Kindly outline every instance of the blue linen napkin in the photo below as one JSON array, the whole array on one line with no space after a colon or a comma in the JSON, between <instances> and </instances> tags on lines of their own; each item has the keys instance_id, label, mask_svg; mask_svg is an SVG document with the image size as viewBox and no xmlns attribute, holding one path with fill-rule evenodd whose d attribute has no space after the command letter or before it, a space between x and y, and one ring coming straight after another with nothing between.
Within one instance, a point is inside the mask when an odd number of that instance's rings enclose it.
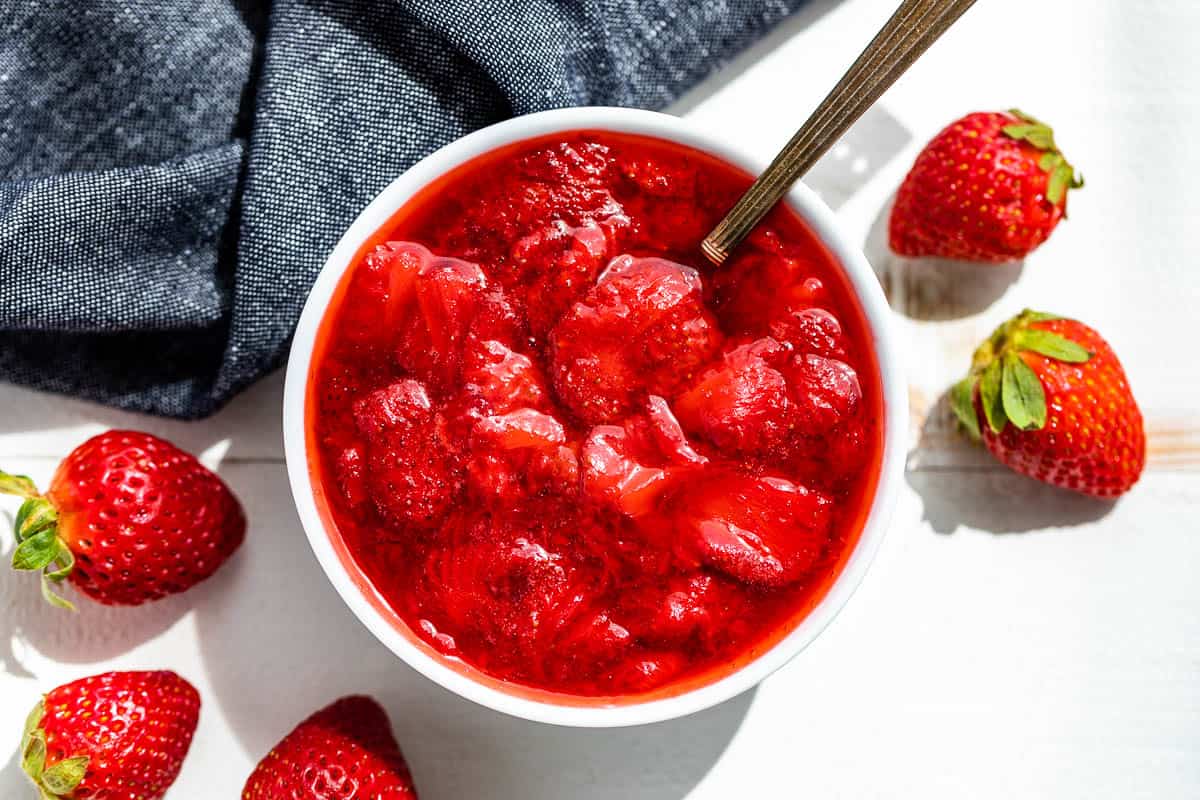
<instances>
[{"instance_id":1,"label":"blue linen napkin","mask_svg":"<svg viewBox=\"0 0 1200 800\"><path fill-rule=\"evenodd\" d=\"M493 121L546 108L590 104L661 108L802 4L802 0L210 0L0 0L0 379L158 415L196 419L281 364L309 286L329 250L358 211L395 176L436 147Z\"/></svg>"}]
</instances>

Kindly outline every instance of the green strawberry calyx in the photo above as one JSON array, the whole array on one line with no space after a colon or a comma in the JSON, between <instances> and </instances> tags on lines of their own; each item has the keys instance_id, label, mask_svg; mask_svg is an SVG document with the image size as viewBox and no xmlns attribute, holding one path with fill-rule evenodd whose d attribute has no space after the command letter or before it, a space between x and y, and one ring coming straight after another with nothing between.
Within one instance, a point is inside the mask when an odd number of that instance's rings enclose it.
<instances>
[{"instance_id":1,"label":"green strawberry calyx","mask_svg":"<svg viewBox=\"0 0 1200 800\"><path fill-rule=\"evenodd\" d=\"M58 534L58 512L49 499L40 494L32 480L25 476L13 475L0 471L0 494L16 495L25 499L15 516L14 527L17 544L12 556L12 567L16 570L41 572L42 595L51 605L73 611L74 605L53 591L53 586L66 580L75 567L75 558L69 547Z\"/></svg>"},{"instance_id":2,"label":"green strawberry calyx","mask_svg":"<svg viewBox=\"0 0 1200 800\"><path fill-rule=\"evenodd\" d=\"M1085 363L1093 355L1078 343L1033 324L1061 318L1055 315L1026 310L999 326L976 350L968 376L950 389L950 404L957 418L974 440L981 437L981 423L974 403L977 395L985 424L997 435L1010 422L1020 430L1039 430L1046 425L1047 408L1044 388L1037 374L1019 354L1032 352L1051 359L1067 363Z\"/></svg>"},{"instance_id":3,"label":"green strawberry calyx","mask_svg":"<svg viewBox=\"0 0 1200 800\"><path fill-rule=\"evenodd\" d=\"M1084 182L1083 175L1071 165L1059 149L1054 139L1053 129L1048 125L1017 109L1010 109L1009 113L1021 121L1003 127L1001 132L1013 139L1028 142L1042 153L1038 163L1039 168L1049 175L1045 198L1056 206L1063 201L1069 188L1083 188Z\"/></svg>"},{"instance_id":4,"label":"green strawberry calyx","mask_svg":"<svg viewBox=\"0 0 1200 800\"><path fill-rule=\"evenodd\" d=\"M90 760L88 756L82 755L65 758L47 767L47 742L41 723L45 715L44 697L36 705L27 717L20 751L22 768L38 788L42 800L57 800L71 794L83 780Z\"/></svg>"}]
</instances>

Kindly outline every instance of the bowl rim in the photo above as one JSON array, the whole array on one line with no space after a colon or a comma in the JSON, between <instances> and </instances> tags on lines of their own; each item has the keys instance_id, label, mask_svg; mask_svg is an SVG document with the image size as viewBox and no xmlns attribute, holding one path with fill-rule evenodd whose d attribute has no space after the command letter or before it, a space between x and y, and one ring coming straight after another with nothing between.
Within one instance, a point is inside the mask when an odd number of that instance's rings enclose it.
<instances>
[{"instance_id":1,"label":"bowl rim","mask_svg":"<svg viewBox=\"0 0 1200 800\"><path fill-rule=\"evenodd\" d=\"M306 537L326 576L352 612L382 644L419 673L452 692L491 709L527 720L576 727L618 727L664 721L704 710L752 688L796 656L825 629L860 584L888 528L902 482L907 425L907 389L891 312L875 274L859 248L842 232L833 211L809 188L798 182L784 198L841 265L858 300L873 339L883 395L884 449L874 497L858 540L844 566L823 597L795 627L761 655L724 677L680 694L639 703L605 706L578 706L534 700L484 685L422 650L404 637L371 603L343 566L318 510L310 473L305 408L308 378L316 336L332 294L362 244L419 190L459 165L489 151L517 141L572 130L604 130L662 138L699 149L757 175L767 163L704 131L697 123L660 112L612 107L592 106L545 111L509 119L469 134L429 154L391 182L357 215L326 259L309 293L294 334L286 370L283 403L284 452L291 491Z\"/></svg>"}]
</instances>

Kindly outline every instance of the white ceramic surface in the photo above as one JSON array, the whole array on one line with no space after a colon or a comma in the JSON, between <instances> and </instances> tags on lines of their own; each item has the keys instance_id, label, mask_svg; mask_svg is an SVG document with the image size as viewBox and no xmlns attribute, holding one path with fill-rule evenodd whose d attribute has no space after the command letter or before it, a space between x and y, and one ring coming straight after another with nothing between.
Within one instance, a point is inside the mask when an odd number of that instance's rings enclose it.
<instances>
[{"instance_id":1,"label":"white ceramic surface","mask_svg":"<svg viewBox=\"0 0 1200 800\"><path fill-rule=\"evenodd\" d=\"M481 684L410 642L370 603L343 567L318 512L309 472L304 406L314 340L332 294L362 244L419 190L455 167L505 144L551 133L583 129L616 131L659 137L703 150L755 174L766 165L727 142L706 134L698 125L670 115L631 109L590 107L549 111L508 120L469 135L429 155L391 183L360 214L331 253L311 291L295 334L285 380L283 426L288 474L301 521L313 550L328 577L351 610L383 644L421 673L455 693L496 710L531 720L578 727L611 727L649 723L686 715L714 705L752 688L810 644L838 612L863 577L889 523L903 474L908 411L906 386L891 314L876 276L858 248L839 229L836 218L824 202L802 184L792 188L785 201L799 213L843 267L858 298L874 338L884 398L884 456L877 491L862 534L845 567L823 599L789 634L758 658L720 680L676 696L634 704L591 706L542 702Z\"/></svg>"}]
</instances>

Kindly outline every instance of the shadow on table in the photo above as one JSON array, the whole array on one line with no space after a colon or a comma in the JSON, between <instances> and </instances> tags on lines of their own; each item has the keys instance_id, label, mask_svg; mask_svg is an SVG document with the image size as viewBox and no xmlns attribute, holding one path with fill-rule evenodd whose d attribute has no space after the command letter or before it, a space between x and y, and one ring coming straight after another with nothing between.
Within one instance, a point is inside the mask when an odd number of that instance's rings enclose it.
<instances>
[{"instance_id":1,"label":"shadow on table","mask_svg":"<svg viewBox=\"0 0 1200 800\"><path fill-rule=\"evenodd\" d=\"M894 199L894 194L882 207L871 227L864 245L864 253L874 269L894 310L913 319L927 321L941 321L957 319L979 313L997 301L1020 276L1024 265L1023 261L983 265L942 258L906 258L893 253L888 246L888 223Z\"/></svg>"},{"instance_id":2,"label":"shadow on table","mask_svg":"<svg viewBox=\"0 0 1200 800\"><path fill-rule=\"evenodd\" d=\"M803 179L804 183L815 191L835 211L839 209L857 193L874 175L905 147L912 137L911 133L882 106L877 104L868 109L817 162Z\"/></svg>"},{"instance_id":3,"label":"shadow on table","mask_svg":"<svg viewBox=\"0 0 1200 800\"><path fill-rule=\"evenodd\" d=\"M21 757L19 744L14 749L5 765L0 770L0 797L13 800L25 797L33 797L36 793L34 786L21 768ZM33 705L32 699L29 706Z\"/></svg>"},{"instance_id":4,"label":"shadow on table","mask_svg":"<svg viewBox=\"0 0 1200 800\"><path fill-rule=\"evenodd\" d=\"M1109 513L1115 504L1050 486L1012 471L995 461L982 446L972 443L958 428L946 393L935 402L922 426L918 443L909 456L906 480L922 500L924 518L937 533L950 534L962 526L999 534L1077 526L1096 521Z\"/></svg>"},{"instance_id":5,"label":"shadow on table","mask_svg":"<svg viewBox=\"0 0 1200 800\"><path fill-rule=\"evenodd\" d=\"M525 722L483 708L447 692L413 671L374 638L341 601L314 558L290 504L284 468L246 469L235 474L253 526L239 557L193 591L197 640L211 691L204 700L219 710L246 754L256 762L302 718L344 693L369 693L385 703L425 798L487 797L532 800L568 797L578 800L620 797L673 800L684 797L718 759L746 715L754 693L748 693L685 720L625 730L572 730Z\"/></svg>"},{"instance_id":6,"label":"shadow on table","mask_svg":"<svg viewBox=\"0 0 1200 800\"><path fill-rule=\"evenodd\" d=\"M912 134L882 106L877 104L869 109L810 170L803 180L834 210L838 209L911 140ZM727 65L692 89L664 110L668 113L684 116L707 101L792 37L811 26L839 4L839 0L811 0L736 57ZM799 129L811 109L795 107L794 128ZM849 67L854 54L848 52L845 67ZM836 74L829 77L831 87Z\"/></svg>"},{"instance_id":7,"label":"shadow on table","mask_svg":"<svg viewBox=\"0 0 1200 800\"><path fill-rule=\"evenodd\" d=\"M41 596L38 576L33 573L10 572L0 586L0 603L6 610L0 621L0 669L14 676L31 677L31 673L22 662L18 654L26 645L59 662L85 664L110 659L156 636L171 626L191 605L185 596L172 597L136 608L112 607L96 604L66 584L59 592L76 604L79 612L73 613L50 606ZM6 514L0 514L0 527L11 529L11 521ZM7 561L11 553L0 554L0 561Z\"/></svg>"},{"instance_id":8,"label":"shadow on table","mask_svg":"<svg viewBox=\"0 0 1200 800\"><path fill-rule=\"evenodd\" d=\"M73 613L52 607L42 599L36 574L14 574L6 577L0 593L6 612L0 620L0 669L14 676L31 677L31 673L22 662L18 652L26 646L57 662L83 665L112 659L157 636L172 626L192 605L187 595L170 597L135 608L102 606L69 588L64 588L59 592L76 604L78 611Z\"/></svg>"}]
</instances>

